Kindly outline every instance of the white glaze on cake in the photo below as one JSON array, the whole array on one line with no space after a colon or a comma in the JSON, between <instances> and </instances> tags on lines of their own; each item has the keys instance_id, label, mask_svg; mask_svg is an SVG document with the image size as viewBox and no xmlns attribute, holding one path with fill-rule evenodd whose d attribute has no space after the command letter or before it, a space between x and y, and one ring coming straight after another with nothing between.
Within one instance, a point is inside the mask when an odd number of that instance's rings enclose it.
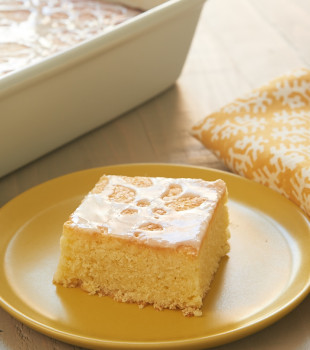
<instances>
[{"instance_id":1,"label":"white glaze on cake","mask_svg":"<svg viewBox=\"0 0 310 350\"><path fill-rule=\"evenodd\" d=\"M88 194L66 224L81 229L119 236L126 239L133 239L154 246L168 247L189 246L198 252L204 234L212 217L218 201L224 194L226 187L222 180L211 182L195 179L188 179L148 178L152 185L145 187L138 187L128 181L129 178L117 176L106 176L107 183L102 191L98 193L94 192ZM126 198L120 201L114 197L115 189L120 187L128 192ZM176 189L176 193L169 192L169 188Z\"/></svg>"},{"instance_id":2,"label":"white glaze on cake","mask_svg":"<svg viewBox=\"0 0 310 350\"><path fill-rule=\"evenodd\" d=\"M37 62L44 58L65 50L77 44L94 37L102 32L110 29L120 23L141 13L140 10L132 9L119 4L115 4L100 0L68 0L64 1L56 0L0 0L0 77L5 74Z\"/></svg>"}]
</instances>

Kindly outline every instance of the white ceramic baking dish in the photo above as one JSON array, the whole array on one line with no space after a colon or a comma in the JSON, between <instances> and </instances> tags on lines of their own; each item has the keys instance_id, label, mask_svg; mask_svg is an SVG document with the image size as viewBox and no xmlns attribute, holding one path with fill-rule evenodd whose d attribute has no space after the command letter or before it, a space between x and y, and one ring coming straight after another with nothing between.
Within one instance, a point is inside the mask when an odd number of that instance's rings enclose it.
<instances>
[{"instance_id":1,"label":"white ceramic baking dish","mask_svg":"<svg viewBox=\"0 0 310 350\"><path fill-rule=\"evenodd\" d=\"M142 14L93 39L24 69L9 74L0 79L0 177L79 136L105 123L158 94L173 84L180 74L187 55L201 10L205 0L125 0L120 2L147 10Z\"/></svg>"}]
</instances>

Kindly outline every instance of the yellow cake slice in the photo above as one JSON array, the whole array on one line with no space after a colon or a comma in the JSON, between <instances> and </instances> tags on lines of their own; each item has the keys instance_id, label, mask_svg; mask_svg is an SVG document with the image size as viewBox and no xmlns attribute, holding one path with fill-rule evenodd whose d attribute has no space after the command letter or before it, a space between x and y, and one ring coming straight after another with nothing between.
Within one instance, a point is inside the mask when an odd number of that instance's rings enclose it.
<instances>
[{"instance_id":1,"label":"yellow cake slice","mask_svg":"<svg viewBox=\"0 0 310 350\"><path fill-rule=\"evenodd\" d=\"M181 309L184 315L200 315L204 297L209 289L212 280L222 258L229 251L228 210L226 205L227 199L227 191L225 183L221 180L210 182L198 179L151 177L132 177L109 175L104 175L86 197L64 225L61 240L61 255L57 270L54 276L54 283L69 287L79 287L91 294L108 295L121 302L132 302L143 306L151 303L156 309Z\"/></svg>"}]
</instances>

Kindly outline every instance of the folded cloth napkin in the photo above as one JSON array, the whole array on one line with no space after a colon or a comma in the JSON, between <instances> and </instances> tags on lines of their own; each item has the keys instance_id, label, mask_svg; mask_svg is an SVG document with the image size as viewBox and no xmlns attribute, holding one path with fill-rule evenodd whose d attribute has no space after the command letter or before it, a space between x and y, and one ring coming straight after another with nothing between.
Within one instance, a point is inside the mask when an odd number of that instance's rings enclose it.
<instances>
[{"instance_id":1,"label":"folded cloth napkin","mask_svg":"<svg viewBox=\"0 0 310 350\"><path fill-rule=\"evenodd\" d=\"M310 217L310 70L302 68L288 73L253 91L245 97L237 99L193 126L192 134L226 164L231 171L263 184L279 192L297 204Z\"/></svg>"}]
</instances>

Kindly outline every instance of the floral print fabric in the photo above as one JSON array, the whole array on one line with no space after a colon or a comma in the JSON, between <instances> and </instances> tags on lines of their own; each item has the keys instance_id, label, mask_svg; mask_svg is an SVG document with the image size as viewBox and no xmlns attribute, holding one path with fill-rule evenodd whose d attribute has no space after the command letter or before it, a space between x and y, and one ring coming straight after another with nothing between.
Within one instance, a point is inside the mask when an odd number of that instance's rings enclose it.
<instances>
[{"instance_id":1,"label":"floral print fabric","mask_svg":"<svg viewBox=\"0 0 310 350\"><path fill-rule=\"evenodd\" d=\"M263 184L281 193L291 200L310 216L310 70L300 69L279 77L268 84L252 92L243 98L238 99L222 108L217 112L208 116L192 128L193 135L198 139L230 168L234 172Z\"/></svg>"}]
</instances>

